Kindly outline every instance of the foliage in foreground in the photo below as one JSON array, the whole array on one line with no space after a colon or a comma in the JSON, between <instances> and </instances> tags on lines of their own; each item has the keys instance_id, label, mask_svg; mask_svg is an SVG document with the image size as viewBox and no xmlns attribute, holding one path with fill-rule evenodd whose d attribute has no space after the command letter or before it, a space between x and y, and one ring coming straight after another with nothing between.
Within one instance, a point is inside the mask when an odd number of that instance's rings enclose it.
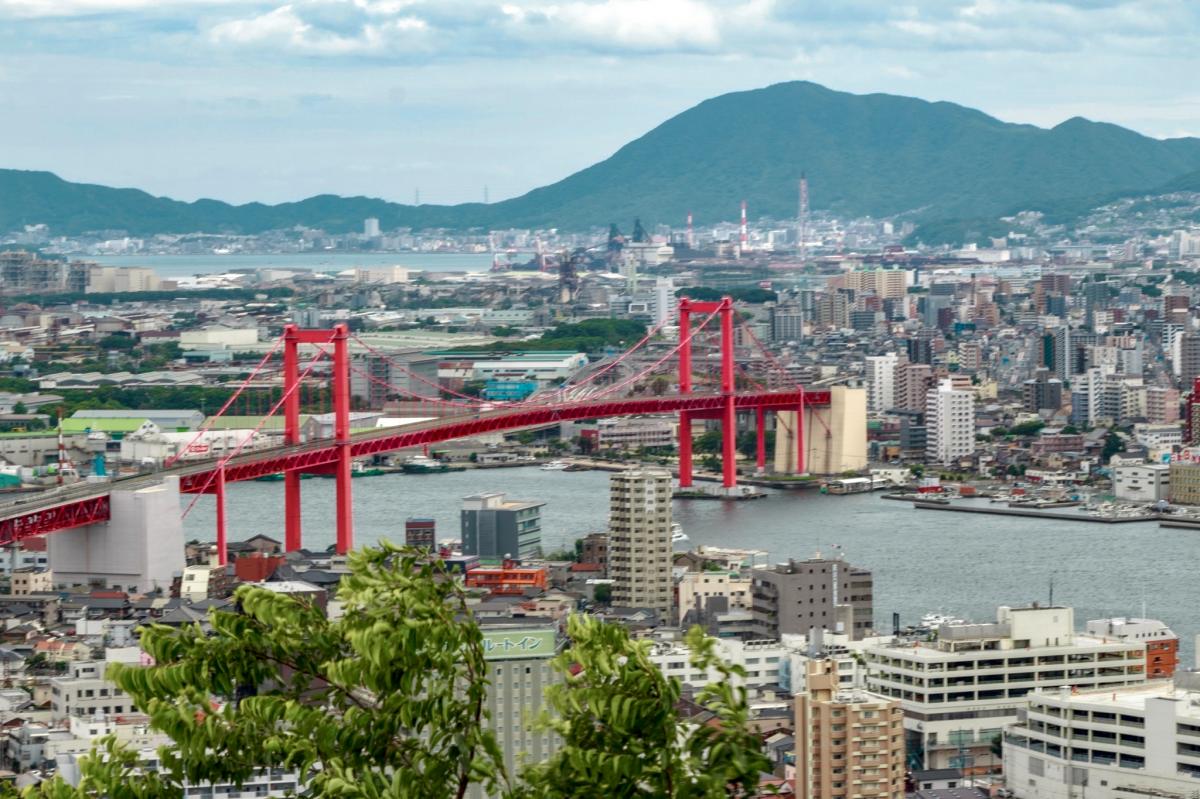
<instances>
[{"instance_id":1,"label":"foliage in foreground","mask_svg":"<svg viewBox=\"0 0 1200 799\"><path fill-rule=\"evenodd\" d=\"M696 798L751 793L769 764L748 729L745 691L732 683L742 672L716 658L713 641L696 628L688 635L694 665L721 676L695 699L715 716L708 726L685 725L677 713L680 681L666 678L648 658L649 642L632 642L623 628L575 616L567 624L573 644L552 661L563 681L547 691L549 712L538 723L562 737L563 747L547 762L527 767L518 778L509 774L486 719L487 671L480 629L472 620L462 591L436 564L422 563L414 553L386 545L354 553L338 596L346 613L334 621L306 600L244 585L236 593L239 612L211 611L208 632L197 625L176 629L158 625L142 629L142 646L154 659L154 667L110 666L108 674L175 744L158 750L159 771L142 775L136 755L107 738L80 763L81 782L73 787L59 778L24 790L24 799L170 799L184 796L184 784L225 781L240 785L262 768L293 769L309 778L300 796L378 799L463 797L471 784L508 799L553 799L584 796Z\"/></svg>"}]
</instances>

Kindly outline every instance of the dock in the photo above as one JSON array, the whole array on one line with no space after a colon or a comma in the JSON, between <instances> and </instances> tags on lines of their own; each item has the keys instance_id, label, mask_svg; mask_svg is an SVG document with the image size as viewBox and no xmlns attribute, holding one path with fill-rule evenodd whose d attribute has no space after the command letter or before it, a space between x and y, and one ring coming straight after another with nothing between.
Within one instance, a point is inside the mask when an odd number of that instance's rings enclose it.
<instances>
[{"instance_id":1,"label":"dock","mask_svg":"<svg viewBox=\"0 0 1200 799\"><path fill-rule=\"evenodd\" d=\"M1006 507L969 507L959 504L914 500L912 503L915 509L994 515L1027 517L1032 518L1108 524L1155 522L1161 518L1158 514L1150 514L1128 517L1105 517L1082 514L1073 514L1050 511L1031 510Z\"/></svg>"}]
</instances>

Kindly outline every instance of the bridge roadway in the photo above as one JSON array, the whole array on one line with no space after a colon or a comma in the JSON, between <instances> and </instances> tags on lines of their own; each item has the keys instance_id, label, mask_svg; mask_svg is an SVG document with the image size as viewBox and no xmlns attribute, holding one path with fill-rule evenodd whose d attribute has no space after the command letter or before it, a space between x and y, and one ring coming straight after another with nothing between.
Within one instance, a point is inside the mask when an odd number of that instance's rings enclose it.
<instances>
[{"instance_id":1,"label":"bridge roadway","mask_svg":"<svg viewBox=\"0 0 1200 799\"><path fill-rule=\"evenodd\" d=\"M553 405L505 408L469 415L445 417L399 426L355 433L345 445L328 438L249 452L230 458L224 465L226 482L240 481L295 470L314 473L331 472L344 445L354 459L483 434L546 426L555 423L604 417L645 415L690 411L693 418L719 418L725 397L718 394L671 395L600 400ZM164 476L179 476L182 493L201 493L212 490L220 458L185 463L162 471L98 483L85 483L41 492L24 499L0 505L0 547L31 536L108 520L111 490L133 490L158 484ZM794 410L802 402L807 406L824 406L830 403L830 392L794 390L735 394L736 409Z\"/></svg>"}]
</instances>

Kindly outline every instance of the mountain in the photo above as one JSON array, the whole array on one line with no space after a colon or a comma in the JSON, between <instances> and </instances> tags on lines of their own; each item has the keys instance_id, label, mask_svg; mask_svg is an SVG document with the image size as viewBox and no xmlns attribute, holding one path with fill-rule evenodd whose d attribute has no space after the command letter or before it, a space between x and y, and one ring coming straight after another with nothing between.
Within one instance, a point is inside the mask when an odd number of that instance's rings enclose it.
<instances>
[{"instance_id":1,"label":"mountain","mask_svg":"<svg viewBox=\"0 0 1200 799\"><path fill-rule=\"evenodd\" d=\"M0 171L0 231L44 221L58 234L105 228L141 235L159 232L253 232L301 224L342 232L361 229L361 219L375 215L384 227L550 227L584 229L617 221L626 226L637 215L648 226L658 223L680 225L691 210L698 226L736 218L740 200L747 199L751 217L791 218L796 214L798 176L807 172L812 208L853 216L908 214L917 221L988 218L1017 209L1169 185L1172 181L1195 182L1200 166L1200 138L1157 140L1114 125L1073 118L1051 129L1005 122L960 105L882 94L858 95L834 91L809 82L792 82L712 98L670 119L597 164L517 198L490 204L407 206L364 197L319 196L293 203L232 205L212 200L183 203L133 190L68 183L47 172Z\"/></svg>"}]
</instances>

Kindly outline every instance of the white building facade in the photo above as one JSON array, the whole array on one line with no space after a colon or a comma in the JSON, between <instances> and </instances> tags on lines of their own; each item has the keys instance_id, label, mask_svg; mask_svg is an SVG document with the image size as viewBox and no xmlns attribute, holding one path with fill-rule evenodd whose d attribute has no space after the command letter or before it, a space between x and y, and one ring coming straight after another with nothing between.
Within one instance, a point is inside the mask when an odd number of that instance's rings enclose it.
<instances>
[{"instance_id":1,"label":"white building facade","mask_svg":"<svg viewBox=\"0 0 1200 799\"><path fill-rule=\"evenodd\" d=\"M926 460L933 463L950 464L961 458L973 455L975 451L974 407L974 392L954 389L950 380L945 380L927 393L926 416L927 443L926 448Z\"/></svg>"}]
</instances>

